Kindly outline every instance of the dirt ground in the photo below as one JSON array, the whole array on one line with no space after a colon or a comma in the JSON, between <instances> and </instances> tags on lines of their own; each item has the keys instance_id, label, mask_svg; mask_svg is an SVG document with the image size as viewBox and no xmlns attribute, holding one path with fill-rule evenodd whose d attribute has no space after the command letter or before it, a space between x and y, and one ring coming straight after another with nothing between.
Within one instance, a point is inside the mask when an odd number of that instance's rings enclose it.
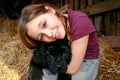
<instances>
[{"instance_id":1,"label":"dirt ground","mask_svg":"<svg viewBox=\"0 0 120 80\"><path fill-rule=\"evenodd\" d=\"M2 16L0 16L0 80L27 80L28 70L29 62L31 58L32 54L32 51L25 48L19 39L18 35L17 34L17 20L11 20ZM120 55L119 53L114 51L110 46L105 44L102 40L103 39L99 38L100 56L99 72L96 80L120 80Z\"/></svg>"}]
</instances>

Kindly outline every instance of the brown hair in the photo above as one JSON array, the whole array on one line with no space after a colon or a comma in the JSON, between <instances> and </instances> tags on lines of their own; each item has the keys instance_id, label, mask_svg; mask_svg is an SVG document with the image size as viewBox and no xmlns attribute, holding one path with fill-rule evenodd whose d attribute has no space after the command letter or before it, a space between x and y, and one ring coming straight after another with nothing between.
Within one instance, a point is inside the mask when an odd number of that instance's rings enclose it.
<instances>
[{"instance_id":1,"label":"brown hair","mask_svg":"<svg viewBox=\"0 0 120 80\"><path fill-rule=\"evenodd\" d=\"M27 33L26 24L30 21L38 16L48 12L49 10L50 9L46 9L45 6L48 6L52 8L56 11L56 16L58 16L61 20L65 27L66 25L63 19L64 19L61 12L60 12L58 8L57 9L54 5L47 3L43 3L45 4L37 4L29 5L23 8L20 19L19 18L18 27L18 32L21 40L26 47L30 49L34 49L35 48L39 45L40 45L40 41L38 41L34 40L27 35ZM65 29L67 33L68 31L67 27L66 26Z\"/></svg>"}]
</instances>

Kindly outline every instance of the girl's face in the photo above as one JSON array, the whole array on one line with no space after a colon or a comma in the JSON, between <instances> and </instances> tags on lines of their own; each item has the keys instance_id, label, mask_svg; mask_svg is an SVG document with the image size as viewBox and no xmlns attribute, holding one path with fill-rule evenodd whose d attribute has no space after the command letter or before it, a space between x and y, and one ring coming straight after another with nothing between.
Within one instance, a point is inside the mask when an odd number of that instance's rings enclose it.
<instances>
[{"instance_id":1,"label":"girl's face","mask_svg":"<svg viewBox=\"0 0 120 80\"><path fill-rule=\"evenodd\" d=\"M65 36L65 31L64 26L62 22L55 14L56 13L50 12L48 13L46 13L35 18L29 22L28 22L26 26L27 28L27 32L28 36L35 40L47 42L51 42L56 40L59 39L63 39Z\"/></svg>"}]
</instances>

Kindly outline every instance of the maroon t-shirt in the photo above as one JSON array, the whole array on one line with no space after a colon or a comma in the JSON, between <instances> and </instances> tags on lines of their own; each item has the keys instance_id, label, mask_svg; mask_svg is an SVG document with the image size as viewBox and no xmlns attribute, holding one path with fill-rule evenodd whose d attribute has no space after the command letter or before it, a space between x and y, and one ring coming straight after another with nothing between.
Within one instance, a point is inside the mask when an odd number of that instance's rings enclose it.
<instances>
[{"instance_id":1,"label":"maroon t-shirt","mask_svg":"<svg viewBox=\"0 0 120 80\"><path fill-rule=\"evenodd\" d=\"M84 59L97 59L99 54L98 37L97 39L96 31L95 27L88 16L82 12L79 11L69 10L66 12L68 13L68 17L70 24L70 28L71 34L73 41L78 39L84 36L89 34L89 39L87 49L86 54Z\"/></svg>"}]
</instances>

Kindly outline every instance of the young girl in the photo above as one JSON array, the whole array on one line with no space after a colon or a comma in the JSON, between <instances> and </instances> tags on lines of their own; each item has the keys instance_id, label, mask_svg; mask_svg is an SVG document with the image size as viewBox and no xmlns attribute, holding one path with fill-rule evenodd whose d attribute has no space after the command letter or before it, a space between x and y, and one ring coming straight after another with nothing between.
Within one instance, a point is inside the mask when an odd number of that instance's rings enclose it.
<instances>
[{"instance_id":1,"label":"young girl","mask_svg":"<svg viewBox=\"0 0 120 80\"><path fill-rule=\"evenodd\" d=\"M66 73L72 75L72 80L95 80L98 72L98 63L99 49L97 36L95 27L91 21L88 16L83 13L79 11L71 10L67 10L65 15L57 8L54 5L46 3L44 4L39 4L29 5L25 7L22 11L21 17L20 17L19 21L19 25L18 32L21 40L27 48L32 49L36 48L39 44L39 42L50 42L55 41L59 39L63 39L67 34L71 48L72 52L72 58L70 63L67 67L67 69ZM44 77L43 75L43 80L56 80L57 75L55 75L51 73L46 69L44 69L43 71Z\"/></svg>"}]
</instances>

